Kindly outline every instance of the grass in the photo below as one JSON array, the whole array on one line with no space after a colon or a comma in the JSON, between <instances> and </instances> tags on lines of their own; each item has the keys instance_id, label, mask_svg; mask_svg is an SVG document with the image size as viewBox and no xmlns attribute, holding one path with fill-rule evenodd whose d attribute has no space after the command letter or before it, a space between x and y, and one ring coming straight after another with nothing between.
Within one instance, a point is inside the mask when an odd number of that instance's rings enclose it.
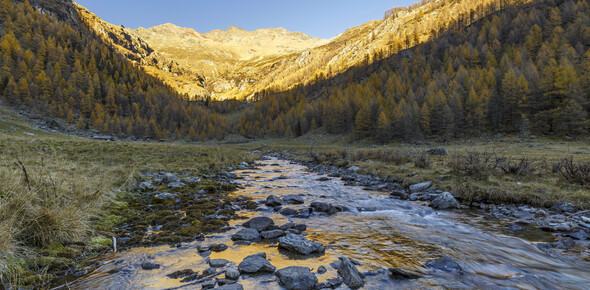
<instances>
[{"instance_id":1,"label":"grass","mask_svg":"<svg viewBox=\"0 0 590 290\"><path fill-rule=\"evenodd\" d=\"M110 233L122 217L112 214L113 209L124 208L123 197L131 195L130 190L140 178L138 173L148 171L153 172L164 171L197 175L221 170L255 157L239 148L220 147L215 144L118 142L104 142L41 131L31 127L18 116L0 107L0 285L7 284L31 287L54 277L53 273L72 269L78 261L110 249Z\"/></svg>"}]
</instances>

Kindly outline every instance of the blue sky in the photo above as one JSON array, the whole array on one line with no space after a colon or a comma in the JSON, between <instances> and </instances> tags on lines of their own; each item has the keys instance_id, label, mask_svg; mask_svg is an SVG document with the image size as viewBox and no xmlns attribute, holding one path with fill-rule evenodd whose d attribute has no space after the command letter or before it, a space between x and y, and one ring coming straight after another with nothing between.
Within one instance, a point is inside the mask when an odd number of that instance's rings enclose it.
<instances>
[{"instance_id":1,"label":"blue sky","mask_svg":"<svg viewBox=\"0 0 590 290\"><path fill-rule=\"evenodd\" d=\"M205 33L215 29L220 29L224 30L231 25L248 30L273 27L283 27L288 30L295 31L300 31L315 37L326 38L331 38L351 27L359 25L371 20L381 19L385 10L397 6L406 6L419 0L412 0L309 0L288 1L280 0L121 0L74 0L108 22L132 28L156 26L165 23L172 23L184 27L190 27L200 32Z\"/></svg>"}]
</instances>

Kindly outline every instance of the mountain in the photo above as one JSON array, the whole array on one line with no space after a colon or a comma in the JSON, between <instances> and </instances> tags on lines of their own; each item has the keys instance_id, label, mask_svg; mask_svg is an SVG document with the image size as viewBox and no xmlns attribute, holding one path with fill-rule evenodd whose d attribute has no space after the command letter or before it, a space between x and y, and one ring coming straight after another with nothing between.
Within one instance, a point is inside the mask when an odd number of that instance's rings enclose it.
<instances>
[{"instance_id":1,"label":"mountain","mask_svg":"<svg viewBox=\"0 0 590 290\"><path fill-rule=\"evenodd\" d=\"M347 134L357 139L387 142L396 140L409 141L438 139L443 140L499 134L583 136L589 132L590 96L590 6L586 0L539 0L528 3L497 1L466 14L451 14L455 20L440 26L441 30L432 32L430 40L384 57L379 57L350 68L346 72L285 91L260 94L257 102L243 112L241 120L237 126L242 134L252 137L269 137L300 136L316 130L332 134ZM413 11L425 11L424 15L444 15L441 11L418 8ZM461 1L433 1L429 5L449 3L457 6ZM471 17L481 11L484 18Z\"/></svg>"},{"instance_id":2,"label":"mountain","mask_svg":"<svg viewBox=\"0 0 590 290\"><path fill-rule=\"evenodd\" d=\"M377 20L352 28L329 40L316 39L299 32L292 32L279 28L263 29L248 31L235 27L230 27L225 31L217 30L206 33L199 33L190 28L182 28L172 24L166 24L150 28L128 29L108 24L94 15L88 18L88 11L79 6L81 13L91 27L103 31L112 31L106 35L114 42L123 42L129 37L147 43L161 57L166 59L165 63L174 62L172 67L154 66L149 58L144 65L147 71L160 78L183 94L187 93L190 97L205 96L220 99L234 98L251 100L259 92L285 90L299 85L311 83L318 79L333 77L354 66L383 58L436 37L436 32L447 27L451 22L462 27L488 14L485 8L498 2L498 6L516 2L525 2L520 0L503 1L489 0L424 0L420 5L391 9L383 20ZM172 69L177 72L165 72ZM156 67L160 70L150 69Z\"/></svg>"}]
</instances>

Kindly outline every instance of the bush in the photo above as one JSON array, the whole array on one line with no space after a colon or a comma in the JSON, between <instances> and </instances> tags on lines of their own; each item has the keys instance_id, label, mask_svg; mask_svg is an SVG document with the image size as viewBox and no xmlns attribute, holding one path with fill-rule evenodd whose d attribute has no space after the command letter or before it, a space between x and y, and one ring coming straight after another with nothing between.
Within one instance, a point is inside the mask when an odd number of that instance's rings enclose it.
<instances>
[{"instance_id":1,"label":"bush","mask_svg":"<svg viewBox=\"0 0 590 290\"><path fill-rule=\"evenodd\" d=\"M451 169L455 172L470 176L484 177L491 173L495 170L498 163L498 157L490 153L472 152L468 152L465 154L454 154L452 155L448 164Z\"/></svg>"},{"instance_id":2,"label":"bush","mask_svg":"<svg viewBox=\"0 0 590 290\"><path fill-rule=\"evenodd\" d=\"M563 177L570 182L579 184L586 185L590 184L590 161L582 161L574 162L573 158L564 158L558 162L559 166L554 164L553 168L558 168Z\"/></svg>"},{"instance_id":3,"label":"bush","mask_svg":"<svg viewBox=\"0 0 590 290\"><path fill-rule=\"evenodd\" d=\"M512 160L507 160L507 161L503 158L497 158L497 167L501 169L505 174L510 174L518 176L532 175L539 174L541 166L539 164L529 160L525 157L524 157L514 161Z\"/></svg>"},{"instance_id":4,"label":"bush","mask_svg":"<svg viewBox=\"0 0 590 290\"><path fill-rule=\"evenodd\" d=\"M414 165L419 168L423 169L430 168L432 163L431 162L427 155L420 155L414 159Z\"/></svg>"}]
</instances>

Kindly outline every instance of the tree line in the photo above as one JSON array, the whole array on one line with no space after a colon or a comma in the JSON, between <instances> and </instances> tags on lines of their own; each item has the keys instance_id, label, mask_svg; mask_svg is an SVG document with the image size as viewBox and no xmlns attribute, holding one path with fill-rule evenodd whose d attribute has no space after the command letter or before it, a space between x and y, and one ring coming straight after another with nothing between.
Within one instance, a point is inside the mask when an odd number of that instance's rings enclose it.
<instances>
[{"instance_id":1,"label":"tree line","mask_svg":"<svg viewBox=\"0 0 590 290\"><path fill-rule=\"evenodd\" d=\"M358 139L369 138L384 142L395 140L418 140L431 137L447 139L475 136L487 133L540 134L577 136L588 132L590 103L590 7L587 0L570 0L564 1L542 0L530 4L509 6L464 28L446 30L430 41L387 58L355 67L335 78L319 81L314 84L276 93L265 92L265 97L244 112L237 128L242 134L253 137L274 136L300 136L318 128L331 134L354 134Z\"/></svg>"}]
</instances>

